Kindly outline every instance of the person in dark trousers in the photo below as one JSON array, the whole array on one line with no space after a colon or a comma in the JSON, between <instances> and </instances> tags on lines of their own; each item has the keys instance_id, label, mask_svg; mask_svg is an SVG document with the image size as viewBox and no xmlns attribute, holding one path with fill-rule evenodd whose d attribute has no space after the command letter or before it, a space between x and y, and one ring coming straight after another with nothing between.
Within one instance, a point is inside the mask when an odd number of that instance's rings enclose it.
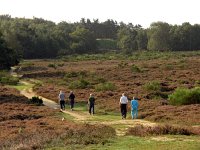
<instances>
[{"instance_id":1,"label":"person in dark trousers","mask_svg":"<svg viewBox=\"0 0 200 150\"><path fill-rule=\"evenodd\" d=\"M74 91L71 91L69 96L70 106L71 110L73 111L75 100L75 96L73 92Z\"/></svg>"},{"instance_id":2,"label":"person in dark trousers","mask_svg":"<svg viewBox=\"0 0 200 150\"><path fill-rule=\"evenodd\" d=\"M124 93L123 93L120 99L120 103L119 101L121 111L122 119L126 119L127 111L128 98L126 97Z\"/></svg>"},{"instance_id":3,"label":"person in dark trousers","mask_svg":"<svg viewBox=\"0 0 200 150\"><path fill-rule=\"evenodd\" d=\"M58 95L60 105L61 111L64 110L65 110L65 94L61 91L60 90L59 97Z\"/></svg>"},{"instance_id":4,"label":"person in dark trousers","mask_svg":"<svg viewBox=\"0 0 200 150\"><path fill-rule=\"evenodd\" d=\"M90 94L90 96L88 100L89 110L90 116L91 114L94 115L94 109L95 99L93 95L94 94Z\"/></svg>"}]
</instances>

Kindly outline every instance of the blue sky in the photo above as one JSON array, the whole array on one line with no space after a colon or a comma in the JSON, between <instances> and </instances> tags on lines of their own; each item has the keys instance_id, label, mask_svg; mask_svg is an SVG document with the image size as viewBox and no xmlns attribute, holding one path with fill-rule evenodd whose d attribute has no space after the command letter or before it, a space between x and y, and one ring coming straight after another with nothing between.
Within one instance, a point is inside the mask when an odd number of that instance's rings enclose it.
<instances>
[{"instance_id":1,"label":"blue sky","mask_svg":"<svg viewBox=\"0 0 200 150\"><path fill-rule=\"evenodd\" d=\"M134 24L139 24L146 28L149 27L152 22L161 21L166 22L170 24L181 24L184 22L189 22L192 24L200 24L200 19L199 15L200 13L199 4L198 0L0 0L0 14L8 14L14 17L20 17L31 18L36 17L45 19L53 21L57 23L62 21L73 22L80 21L81 18L98 19L102 22L108 19L112 19L118 21L118 22L122 21L126 23L130 22Z\"/></svg>"}]
</instances>

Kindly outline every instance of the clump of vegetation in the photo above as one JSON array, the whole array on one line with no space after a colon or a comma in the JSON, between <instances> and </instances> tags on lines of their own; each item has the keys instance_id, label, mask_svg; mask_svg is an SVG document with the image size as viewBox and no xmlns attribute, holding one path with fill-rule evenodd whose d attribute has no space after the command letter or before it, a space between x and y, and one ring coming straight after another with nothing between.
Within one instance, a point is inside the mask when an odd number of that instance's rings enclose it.
<instances>
[{"instance_id":1,"label":"clump of vegetation","mask_svg":"<svg viewBox=\"0 0 200 150\"><path fill-rule=\"evenodd\" d=\"M5 71L1 71L3 72L0 72L0 84L16 85L17 85L19 81L19 78L18 77L14 77L10 75L9 74L9 73Z\"/></svg>"},{"instance_id":2,"label":"clump of vegetation","mask_svg":"<svg viewBox=\"0 0 200 150\"><path fill-rule=\"evenodd\" d=\"M118 68L123 68L128 66L128 63L123 61L122 61L118 64Z\"/></svg>"},{"instance_id":3,"label":"clump of vegetation","mask_svg":"<svg viewBox=\"0 0 200 150\"><path fill-rule=\"evenodd\" d=\"M48 68L49 67L56 69L57 67L57 65L53 63L48 64Z\"/></svg>"},{"instance_id":4,"label":"clump of vegetation","mask_svg":"<svg viewBox=\"0 0 200 150\"><path fill-rule=\"evenodd\" d=\"M36 96L35 96L31 98L30 101L30 102L39 106L43 105L43 100L40 98Z\"/></svg>"},{"instance_id":5,"label":"clump of vegetation","mask_svg":"<svg viewBox=\"0 0 200 150\"><path fill-rule=\"evenodd\" d=\"M71 83L70 82L69 88L72 89L84 89L89 87L90 83L90 82L83 79L75 81Z\"/></svg>"},{"instance_id":6,"label":"clump of vegetation","mask_svg":"<svg viewBox=\"0 0 200 150\"><path fill-rule=\"evenodd\" d=\"M169 100L170 104L175 105L181 105L196 104L200 104L200 87L195 87L197 88L189 89L181 88L177 88L173 94L169 95Z\"/></svg>"},{"instance_id":7,"label":"clump of vegetation","mask_svg":"<svg viewBox=\"0 0 200 150\"><path fill-rule=\"evenodd\" d=\"M159 82L157 81L152 81L147 83L143 86L145 90L150 91L156 91L154 92L159 91L161 90L161 86Z\"/></svg>"},{"instance_id":8,"label":"clump of vegetation","mask_svg":"<svg viewBox=\"0 0 200 150\"><path fill-rule=\"evenodd\" d=\"M101 83L95 86L95 90L98 91L112 91L116 89L116 88L115 84L108 82L106 83Z\"/></svg>"},{"instance_id":9,"label":"clump of vegetation","mask_svg":"<svg viewBox=\"0 0 200 150\"><path fill-rule=\"evenodd\" d=\"M137 66L138 65L133 64L131 67L131 71L135 73L138 72L138 73L142 72L142 69Z\"/></svg>"},{"instance_id":10,"label":"clump of vegetation","mask_svg":"<svg viewBox=\"0 0 200 150\"><path fill-rule=\"evenodd\" d=\"M65 74L64 78L66 79L76 77L82 77L80 78L85 77L87 76L87 72L86 71L82 71L78 72L72 71L73 72L69 72Z\"/></svg>"},{"instance_id":11,"label":"clump of vegetation","mask_svg":"<svg viewBox=\"0 0 200 150\"><path fill-rule=\"evenodd\" d=\"M166 124L164 125L152 126L148 126L138 125L134 127L128 129L127 133L125 134L129 135L142 136L142 137L146 136L155 135L164 135L168 134L175 135L199 135L200 133L195 130L195 129L186 127L174 126Z\"/></svg>"}]
</instances>

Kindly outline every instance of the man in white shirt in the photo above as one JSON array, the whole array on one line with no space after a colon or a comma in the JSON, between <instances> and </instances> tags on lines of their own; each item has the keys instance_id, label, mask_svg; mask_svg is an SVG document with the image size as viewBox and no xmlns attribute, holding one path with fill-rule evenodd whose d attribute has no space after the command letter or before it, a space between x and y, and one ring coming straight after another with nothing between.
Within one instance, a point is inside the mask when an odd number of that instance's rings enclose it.
<instances>
[{"instance_id":1,"label":"man in white shirt","mask_svg":"<svg viewBox=\"0 0 200 150\"><path fill-rule=\"evenodd\" d=\"M124 93L123 93L120 99L120 107L121 111L122 119L126 119L127 109L128 99L125 95Z\"/></svg>"}]
</instances>

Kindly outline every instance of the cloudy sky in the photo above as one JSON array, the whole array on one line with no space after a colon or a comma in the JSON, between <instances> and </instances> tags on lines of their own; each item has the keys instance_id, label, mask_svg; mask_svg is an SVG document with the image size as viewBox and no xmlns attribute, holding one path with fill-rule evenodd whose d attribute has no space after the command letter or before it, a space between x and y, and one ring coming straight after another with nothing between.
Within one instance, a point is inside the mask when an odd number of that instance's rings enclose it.
<instances>
[{"instance_id":1,"label":"cloudy sky","mask_svg":"<svg viewBox=\"0 0 200 150\"><path fill-rule=\"evenodd\" d=\"M200 4L200 0L0 0L0 15L4 14L8 14L14 17L20 17L31 18L36 17L45 19L53 21L57 23L62 21L73 22L80 21L81 18L98 19L102 22L108 19L112 19L118 21L118 22L122 21L126 23L130 22L134 24L139 24L146 28L149 27L152 22L161 21L166 22L170 24L181 24L184 22L189 22L192 24L200 24L200 10L199 8Z\"/></svg>"}]
</instances>

